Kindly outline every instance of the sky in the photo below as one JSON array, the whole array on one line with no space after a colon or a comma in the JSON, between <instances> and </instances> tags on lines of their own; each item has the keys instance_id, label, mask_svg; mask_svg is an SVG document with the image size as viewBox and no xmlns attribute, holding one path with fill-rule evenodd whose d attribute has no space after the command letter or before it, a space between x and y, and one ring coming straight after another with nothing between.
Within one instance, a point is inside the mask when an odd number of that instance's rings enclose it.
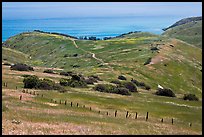
<instances>
[{"instance_id":1,"label":"sky","mask_svg":"<svg viewBox=\"0 0 204 137\"><path fill-rule=\"evenodd\" d=\"M129 16L172 16L185 17L198 16L202 16L202 2L2 2L2 16L3 20L12 19L36 19L57 18L80 17L98 17Z\"/></svg>"}]
</instances>

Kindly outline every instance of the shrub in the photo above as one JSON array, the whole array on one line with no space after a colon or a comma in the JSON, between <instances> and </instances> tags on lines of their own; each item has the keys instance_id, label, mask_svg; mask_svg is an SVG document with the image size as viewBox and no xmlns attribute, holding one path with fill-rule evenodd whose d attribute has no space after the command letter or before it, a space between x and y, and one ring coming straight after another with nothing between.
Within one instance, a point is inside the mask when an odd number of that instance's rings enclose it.
<instances>
[{"instance_id":1,"label":"shrub","mask_svg":"<svg viewBox=\"0 0 204 137\"><path fill-rule=\"evenodd\" d=\"M139 82L136 80L132 79L131 82L138 86L140 86L140 82Z\"/></svg>"},{"instance_id":2,"label":"shrub","mask_svg":"<svg viewBox=\"0 0 204 137\"><path fill-rule=\"evenodd\" d=\"M53 89L56 90L57 90L61 93L67 92L66 91L66 89L58 83L56 83L53 85Z\"/></svg>"},{"instance_id":3,"label":"shrub","mask_svg":"<svg viewBox=\"0 0 204 137\"><path fill-rule=\"evenodd\" d=\"M117 79L123 80L127 80L125 76L121 75L117 77L119 78Z\"/></svg>"},{"instance_id":4,"label":"shrub","mask_svg":"<svg viewBox=\"0 0 204 137\"><path fill-rule=\"evenodd\" d=\"M95 78L91 77L88 77L90 78L83 80L88 84L93 84L98 82Z\"/></svg>"},{"instance_id":5,"label":"shrub","mask_svg":"<svg viewBox=\"0 0 204 137\"><path fill-rule=\"evenodd\" d=\"M37 89L41 89L50 90L54 89L55 82L51 80L47 79L42 79L44 80L39 80L38 84L36 86Z\"/></svg>"},{"instance_id":6,"label":"shrub","mask_svg":"<svg viewBox=\"0 0 204 137\"><path fill-rule=\"evenodd\" d=\"M68 57L70 55L66 54L65 53L64 57Z\"/></svg>"},{"instance_id":7,"label":"shrub","mask_svg":"<svg viewBox=\"0 0 204 137\"><path fill-rule=\"evenodd\" d=\"M151 50L155 51L153 50L160 50L156 47L152 47Z\"/></svg>"},{"instance_id":8,"label":"shrub","mask_svg":"<svg viewBox=\"0 0 204 137\"><path fill-rule=\"evenodd\" d=\"M71 87L78 87L83 88L87 87L87 85L85 81L84 81L70 80L72 81L69 83L70 88Z\"/></svg>"},{"instance_id":9,"label":"shrub","mask_svg":"<svg viewBox=\"0 0 204 137\"><path fill-rule=\"evenodd\" d=\"M128 89L127 89L123 87L117 87L113 85L105 84L99 84L95 86L94 89L95 90L101 92L111 93L125 95L131 95L131 94Z\"/></svg>"},{"instance_id":10,"label":"shrub","mask_svg":"<svg viewBox=\"0 0 204 137\"><path fill-rule=\"evenodd\" d=\"M25 77L23 81L24 85L24 88L28 88L33 89L31 88L36 88L37 84L38 86L39 78L36 76L31 75L26 77Z\"/></svg>"},{"instance_id":11,"label":"shrub","mask_svg":"<svg viewBox=\"0 0 204 137\"><path fill-rule=\"evenodd\" d=\"M73 72L69 71L67 72L60 72L60 75L68 76L72 76Z\"/></svg>"},{"instance_id":12,"label":"shrub","mask_svg":"<svg viewBox=\"0 0 204 137\"><path fill-rule=\"evenodd\" d=\"M116 88L116 92L117 94L126 95L131 95L131 94L127 88Z\"/></svg>"},{"instance_id":13,"label":"shrub","mask_svg":"<svg viewBox=\"0 0 204 137\"><path fill-rule=\"evenodd\" d=\"M95 75L92 75L88 77L91 77L99 81L103 81L102 80L99 76Z\"/></svg>"},{"instance_id":14,"label":"shrub","mask_svg":"<svg viewBox=\"0 0 204 137\"><path fill-rule=\"evenodd\" d=\"M47 73L54 74L56 73L52 70L48 69L46 70L44 70L43 73Z\"/></svg>"},{"instance_id":15,"label":"shrub","mask_svg":"<svg viewBox=\"0 0 204 137\"><path fill-rule=\"evenodd\" d=\"M184 99L185 100L194 101L198 101L199 100L198 97L197 98L195 94L184 94L183 100Z\"/></svg>"},{"instance_id":16,"label":"shrub","mask_svg":"<svg viewBox=\"0 0 204 137\"><path fill-rule=\"evenodd\" d=\"M65 78L60 79L60 85L65 86L75 87L79 87L84 88L82 87L87 87L87 83L83 80L81 80L81 78L77 75L73 75L71 79L63 79Z\"/></svg>"},{"instance_id":17,"label":"shrub","mask_svg":"<svg viewBox=\"0 0 204 137\"><path fill-rule=\"evenodd\" d=\"M77 75L72 75L72 80L76 80L79 81L81 80L81 76Z\"/></svg>"},{"instance_id":18,"label":"shrub","mask_svg":"<svg viewBox=\"0 0 204 137\"><path fill-rule=\"evenodd\" d=\"M29 66L25 64L18 63L13 65L9 68L12 70L25 71L34 71L33 67Z\"/></svg>"},{"instance_id":19,"label":"shrub","mask_svg":"<svg viewBox=\"0 0 204 137\"><path fill-rule=\"evenodd\" d=\"M118 80L114 80L109 83L113 83L119 85L122 83Z\"/></svg>"},{"instance_id":20,"label":"shrub","mask_svg":"<svg viewBox=\"0 0 204 137\"><path fill-rule=\"evenodd\" d=\"M70 79L61 78L60 81L60 85L65 86L69 86L69 83Z\"/></svg>"},{"instance_id":21,"label":"shrub","mask_svg":"<svg viewBox=\"0 0 204 137\"><path fill-rule=\"evenodd\" d=\"M131 92L137 92L137 89L135 84L131 82L125 82L121 84L120 87L122 87L126 88Z\"/></svg>"},{"instance_id":22,"label":"shrub","mask_svg":"<svg viewBox=\"0 0 204 137\"><path fill-rule=\"evenodd\" d=\"M149 64L151 62L151 58L148 58L146 62L143 64L145 65Z\"/></svg>"},{"instance_id":23,"label":"shrub","mask_svg":"<svg viewBox=\"0 0 204 137\"><path fill-rule=\"evenodd\" d=\"M165 89L167 88L161 89L159 88L157 92L154 94L161 96L175 97L176 97L172 90L170 89Z\"/></svg>"},{"instance_id":24,"label":"shrub","mask_svg":"<svg viewBox=\"0 0 204 137\"><path fill-rule=\"evenodd\" d=\"M148 90L152 89L151 88L149 85L145 85L145 89Z\"/></svg>"},{"instance_id":25,"label":"shrub","mask_svg":"<svg viewBox=\"0 0 204 137\"><path fill-rule=\"evenodd\" d=\"M102 92L106 92L107 89L105 84L98 84L93 88L96 90Z\"/></svg>"}]
</instances>

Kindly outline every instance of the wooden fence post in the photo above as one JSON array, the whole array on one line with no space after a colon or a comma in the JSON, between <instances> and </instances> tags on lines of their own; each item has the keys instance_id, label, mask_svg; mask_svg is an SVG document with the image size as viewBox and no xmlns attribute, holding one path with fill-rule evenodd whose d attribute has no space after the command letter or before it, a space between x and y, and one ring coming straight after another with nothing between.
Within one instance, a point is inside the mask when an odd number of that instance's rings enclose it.
<instances>
[{"instance_id":1,"label":"wooden fence post","mask_svg":"<svg viewBox=\"0 0 204 137\"><path fill-rule=\"evenodd\" d=\"M22 100L22 95L20 95L20 100Z\"/></svg>"},{"instance_id":2,"label":"wooden fence post","mask_svg":"<svg viewBox=\"0 0 204 137\"><path fill-rule=\"evenodd\" d=\"M71 108L72 106L72 101L71 103Z\"/></svg>"},{"instance_id":3,"label":"wooden fence post","mask_svg":"<svg viewBox=\"0 0 204 137\"><path fill-rule=\"evenodd\" d=\"M61 104L61 99L59 103Z\"/></svg>"},{"instance_id":4,"label":"wooden fence post","mask_svg":"<svg viewBox=\"0 0 204 137\"><path fill-rule=\"evenodd\" d=\"M65 104L66 106L67 102L65 99Z\"/></svg>"},{"instance_id":5,"label":"wooden fence post","mask_svg":"<svg viewBox=\"0 0 204 137\"><path fill-rule=\"evenodd\" d=\"M173 117L172 119L172 126L173 124Z\"/></svg>"},{"instance_id":6,"label":"wooden fence post","mask_svg":"<svg viewBox=\"0 0 204 137\"><path fill-rule=\"evenodd\" d=\"M190 128L192 125L192 123L189 123Z\"/></svg>"},{"instance_id":7,"label":"wooden fence post","mask_svg":"<svg viewBox=\"0 0 204 137\"><path fill-rule=\"evenodd\" d=\"M115 112L115 118L117 115L117 109Z\"/></svg>"},{"instance_id":8,"label":"wooden fence post","mask_svg":"<svg viewBox=\"0 0 204 137\"><path fill-rule=\"evenodd\" d=\"M77 108L79 106L78 102L77 104Z\"/></svg>"},{"instance_id":9,"label":"wooden fence post","mask_svg":"<svg viewBox=\"0 0 204 137\"><path fill-rule=\"evenodd\" d=\"M162 124L163 122L163 117L161 120Z\"/></svg>"},{"instance_id":10,"label":"wooden fence post","mask_svg":"<svg viewBox=\"0 0 204 137\"><path fill-rule=\"evenodd\" d=\"M137 119L137 113L136 111L135 119Z\"/></svg>"},{"instance_id":11,"label":"wooden fence post","mask_svg":"<svg viewBox=\"0 0 204 137\"><path fill-rule=\"evenodd\" d=\"M100 115L100 110L98 112Z\"/></svg>"},{"instance_id":12,"label":"wooden fence post","mask_svg":"<svg viewBox=\"0 0 204 137\"><path fill-rule=\"evenodd\" d=\"M130 112L127 111L126 115L126 119L128 117L128 113Z\"/></svg>"},{"instance_id":13,"label":"wooden fence post","mask_svg":"<svg viewBox=\"0 0 204 137\"><path fill-rule=\"evenodd\" d=\"M148 113L147 111L146 118L146 122L148 118Z\"/></svg>"},{"instance_id":14,"label":"wooden fence post","mask_svg":"<svg viewBox=\"0 0 204 137\"><path fill-rule=\"evenodd\" d=\"M90 112L92 110L90 106Z\"/></svg>"},{"instance_id":15,"label":"wooden fence post","mask_svg":"<svg viewBox=\"0 0 204 137\"><path fill-rule=\"evenodd\" d=\"M108 116L108 111L107 114Z\"/></svg>"}]
</instances>

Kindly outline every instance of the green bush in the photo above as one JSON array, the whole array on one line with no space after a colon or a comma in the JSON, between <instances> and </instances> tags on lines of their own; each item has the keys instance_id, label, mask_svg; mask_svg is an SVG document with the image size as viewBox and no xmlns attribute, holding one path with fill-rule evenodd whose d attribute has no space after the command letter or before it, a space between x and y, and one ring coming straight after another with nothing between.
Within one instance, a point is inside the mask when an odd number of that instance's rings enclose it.
<instances>
[{"instance_id":1,"label":"green bush","mask_svg":"<svg viewBox=\"0 0 204 137\"><path fill-rule=\"evenodd\" d=\"M119 78L117 79L123 80L127 80L125 76L121 75L117 77Z\"/></svg>"},{"instance_id":2,"label":"green bush","mask_svg":"<svg viewBox=\"0 0 204 137\"><path fill-rule=\"evenodd\" d=\"M69 71L67 72L62 71L64 72L60 72L60 75L68 76L72 76L73 72Z\"/></svg>"},{"instance_id":3,"label":"green bush","mask_svg":"<svg viewBox=\"0 0 204 137\"><path fill-rule=\"evenodd\" d=\"M111 93L125 95L131 95L128 89L121 87L117 87L113 85L107 84L99 84L95 86L94 89L95 90L101 92Z\"/></svg>"},{"instance_id":4,"label":"green bush","mask_svg":"<svg viewBox=\"0 0 204 137\"><path fill-rule=\"evenodd\" d=\"M140 86L140 82L136 80L132 79L131 82L135 84L136 86Z\"/></svg>"},{"instance_id":5,"label":"green bush","mask_svg":"<svg viewBox=\"0 0 204 137\"><path fill-rule=\"evenodd\" d=\"M143 64L145 65L149 64L151 62L151 58L148 58L146 62Z\"/></svg>"},{"instance_id":6,"label":"green bush","mask_svg":"<svg viewBox=\"0 0 204 137\"><path fill-rule=\"evenodd\" d=\"M92 84L93 86L93 84L98 82L95 78L91 77L87 78L89 79L85 79L85 82L88 84Z\"/></svg>"},{"instance_id":7,"label":"green bush","mask_svg":"<svg viewBox=\"0 0 204 137\"><path fill-rule=\"evenodd\" d=\"M109 83L113 83L119 85L121 84L121 81L117 80L114 80Z\"/></svg>"},{"instance_id":8,"label":"green bush","mask_svg":"<svg viewBox=\"0 0 204 137\"><path fill-rule=\"evenodd\" d=\"M9 68L12 70L25 71L34 71L33 67L29 66L25 64L19 63L13 65Z\"/></svg>"},{"instance_id":9,"label":"green bush","mask_svg":"<svg viewBox=\"0 0 204 137\"><path fill-rule=\"evenodd\" d=\"M184 94L183 100L184 99L185 100L194 101L198 101L199 100L198 97L197 98L195 94Z\"/></svg>"},{"instance_id":10,"label":"green bush","mask_svg":"<svg viewBox=\"0 0 204 137\"><path fill-rule=\"evenodd\" d=\"M131 82L124 82L120 84L120 87L123 87L127 89L131 92L137 92L137 88L135 84Z\"/></svg>"},{"instance_id":11,"label":"green bush","mask_svg":"<svg viewBox=\"0 0 204 137\"><path fill-rule=\"evenodd\" d=\"M59 90L61 92L63 91L64 93L65 89L63 87L58 84L57 84L53 81L49 79L39 79L37 76L33 75L29 75L27 76L26 74L26 78L25 76L23 81L24 85L24 88L28 88L33 89L31 88L46 90Z\"/></svg>"},{"instance_id":12,"label":"green bush","mask_svg":"<svg viewBox=\"0 0 204 137\"><path fill-rule=\"evenodd\" d=\"M61 78L60 81L60 85L65 86L69 86L69 84L71 80L69 79Z\"/></svg>"},{"instance_id":13,"label":"green bush","mask_svg":"<svg viewBox=\"0 0 204 137\"><path fill-rule=\"evenodd\" d=\"M152 89L151 88L149 85L145 85L145 89L148 90Z\"/></svg>"},{"instance_id":14,"label":"green bush","mask_svg":"<svg viewBox=\"0 0 204 137\"><path fill-rule=\"evenodd\" d=\"M174 97L176 97L172 90L171 89L167 89L166 88L162 89L158 89L158 91L154 94L161 96Z\"/></svg>"},{"instance_id":15,"label":"green bush","mask_svg":"<svg viewBox=\"0 0 204 137\"><path fill-rule=\"evenodd\" d=\"M81 80L81 77L77 75L73 75L71 79L67 79L63 78L60 79L60 85L65 86L75 87L79 87L84 88L82 87L87 87L87 82L86 84L85 80Z\"/></svg>"},{"instance_id":16,"label":"green bush","mask_svg":"<svg viewBox=\"0 0 204 137\"><path fill-rule=\"evenodd\" d=\"M89 79L91 77L99 81L103 81L102 80L99 76L95 75L91 75L90 77L89 75Z\"/></svg>"},{"instance_id":17,"label":"green bush","mask_svg":"<svg viewBox=\"0 0 204 137\"><path fill-rule=\"evenodd\" d=\"M131 94L127 88L121 88L117 87L115 90L117 91L114 91L118 94L125 95L131 95Z\"/></svg>"},{"instance_id":18,"label":"green bush","mask_svg":"<svg viewBox=\"0 0 204 137\"><path fill-rule=\"evenodd\" d=\"M24 85L24 88L28 88L33 89L31 88L36 88L36 86L37 86L39 82L39 78L38 77L34 75L30 75L30 76L25 77L23 81Z\"/></svg>"},{"instance_id":19,"label":"green bush","mask_svg":"<svg viewBox=\"0 0 204 137\"><path fill-rule=\"evenodd\" d=\"M42 79L41 81L41 78L36 86L37 89L52 90L54 89L55 82L51 80L47 79Z\"/></svg>"},{"instance_id":20,"label":"green bush","mask_svg":"<svg viewBox=\"0 0 204 137\"><path fill-rule=\"evenodd\" d=\"M54 74L56 73L52 70L48 69L46 70L44 70L43 73L47 73Z\"/></svg>"}]
</instances>

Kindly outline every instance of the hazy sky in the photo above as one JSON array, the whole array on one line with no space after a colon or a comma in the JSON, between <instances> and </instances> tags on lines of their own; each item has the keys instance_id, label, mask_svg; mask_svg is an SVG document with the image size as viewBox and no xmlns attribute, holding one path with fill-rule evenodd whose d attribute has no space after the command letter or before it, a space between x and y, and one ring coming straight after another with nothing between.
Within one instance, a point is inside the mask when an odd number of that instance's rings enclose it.
<instances>
[{"instance_id":1,"label":"hazy sky","mask_svg":"<svg viewBox=\"0 0 204 137\"><path fill-rule=\"evenodd\" d=\"M2 2L2 15L3 19L32 19L53 18L76 17L97 17L105 16L103 17L110 16L174 16L183 17L198 16L202 16L202 2Z\"/></svg>"}]
</instances>

